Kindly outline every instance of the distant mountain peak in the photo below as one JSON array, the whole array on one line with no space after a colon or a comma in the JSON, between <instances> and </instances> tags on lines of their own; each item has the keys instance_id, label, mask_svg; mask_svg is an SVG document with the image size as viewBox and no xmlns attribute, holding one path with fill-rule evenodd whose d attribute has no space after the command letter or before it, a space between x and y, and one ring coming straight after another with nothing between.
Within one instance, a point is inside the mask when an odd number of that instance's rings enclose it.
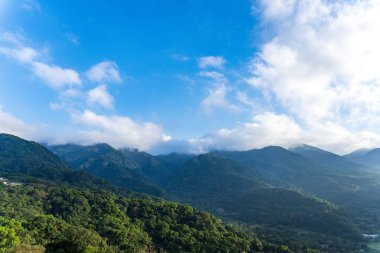
<instances>
[{"instance_id":1,"label":"distant mountain peak","mask_svg":"<svg viewBox=\"0 0 380 253\"><path fill-rule=\"evenodd\" d=\"M272 145L270 145L262 148L260 149L262 150L284 150L286 149L280 146Z\"/></svg>"},{"instance_id":2,"label":"distant mountain peak","mask_svg":"<svg viewBox=\"0 0 380 253\"><path fill-rule=\"evenodd\" d=\"M350 153L345 155L347 157L353 157L365 155L374 150L376 149L366 148L362 148L357 150L356 150Z\"/></svg>"},{"instance_id":3,"label":"distant mountain peak","mask_svg":"<svg viewBox=\"0 0 380 253\"><path fill-rule=\"evenodd\" d=\"M329 152L324 150L323 150L317 147L302 143L303 144L297 144L290 147L287 149L291 151L299 149L305 150L316 151L322 151Z\"/></svg>"}]
</instances>

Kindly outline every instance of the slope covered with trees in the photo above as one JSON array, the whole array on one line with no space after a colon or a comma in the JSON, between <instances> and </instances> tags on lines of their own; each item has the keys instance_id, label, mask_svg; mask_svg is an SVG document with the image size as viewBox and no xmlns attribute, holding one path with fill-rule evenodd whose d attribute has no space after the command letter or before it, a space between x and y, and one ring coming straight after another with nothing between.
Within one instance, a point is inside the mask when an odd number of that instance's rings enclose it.
<instances>
[{"instance_id":1,"label":"slope covered with trees","mask_svg":"<svg viewBox=\"0 0 380 253\"><path fill-rule=\"evenodd\" d=\"M60 158L55 155L46 148L39 144L31 141L27 141L12 135L4 134L0 134L0 176L5 176L9 178L16 178L21 175L25 180L26 176L31 180L37 179L57 183L93 188L94 187L106 187L110 186L106 182L88 174L80 171L75 171L60 160Z\"/></svg>"},{"instance_id":2,"label":"slope covered with trees","mask_svg":"<svg viewBox=\"0 0 380 253\"><path fill-rule=\"evenodd\" d=\"M170 177L166 186L167 192L171 194L172 198L212 212L225 219L252 225L268 226L272 228L281 227L283 232L296 229L306 231L311 234L323 234L329 238L329 246L335 250L343 245L347 245L346 251L350 249L357 250L361 248L362 239L359 219L343 210L336 205L326 201L287 187L274 187L266 182L259 172L242 166L230 160L215 154L203 154L187 162ZM309 237L314 239L313 243L304 245L315 245L316 241L327 242L327 240L314 235ZM302 248L303 240L299 238L298 248Z\"/></svg>"},{"instance_id":3,"label":"slope covered with trees","mask_svg":"<svg viewBox=\"0 0 380 253\"><path fill-rule=\"evenodd\" d=\"M64 145L49 146L49 149L61 158L68 164L79 171L83 171L95 176L106 180L116 186L123 187L136 191L156 195L162 195L162 191L159 187L154 185L143 173L138 163L107 144L99 144L88 146L84 146L69 144Z\"/></svg>"},{"instance_id":4,"label":"slope covered with trees","mask_svg":"<svg viewBox=\"0 0 380 253\"><path fill-rule=\"evenodd\" d=\"M117 150L104 143L90 146L65 145L50 147L59 157L37 143L26 141L11 135L0 135L0 176L8 178L10 182L22 182L21 186L0 185L0 233L3 239L1 247L22 252L267 252L291 252L285 245L290 245L293 252L318 252L310 249L317 249L326 252L356 252L362 249L366 250L365 241L360 234L366 232L376 232L376 225L369 227L379 209L376 194L367 195L374 188L375 176L366 181L370 174L359 175L351 169L347 171L339 167L340 157L318 150L314 150L296 153L279 147L271 147L243 152L220 151L198 156L181 154L155 156L135 150ZM173 203L130 192L129 187L136 191L161 195L166 198L188 204L213 213L224 220L244 226L244 230L223 223L208 213L196 211L190 206ZM333 201L341 199L353 206L362 205L360 210L370 210L371 215L356 217L332 202L321 199L322 193L329 197L334 197ZM317 164L320 156L323 163L333 160L330 167Z\"/></svg>"},{"instance_id":5,"label":"slope covered with trees","mask_svg":"<svg viewBox=\"0 0 380 253\"><path fill-rule=\"evenodd\" d=\"M267 244L255 238L233 226L224 224L208 213L197 211L189 206L160 201L125 198L105 191L92 191L81 189L61 187L44 187L29 185L14 187L0 185L0 235L2 239L0 246L0 253L19 248L40 249L46 248L46 252L160 252L287 252L282 248Z\"/></svg>"},{"instance_id":6,"label":"slope covered with trees","mask_svg":"<svg viewBox=\"0 0 380 253\"><path fill-rule=\"evenodd\" d=\"M380 195L372 193L380 191L380 179L379 175L367 171L362 165L357 167L352 163L344 159L325 151L312 149L296 149L296 153L280 147L267 147L262 149L255 149L247 151L227 151L215 152L219 155L235 161L241 165L259 173L265 180L273 185L295 187L301 190L317 196L321 198L326 199L352 211L359 215L371 216L380 214L378 206L380 202Z\"/></svg>"}]
</instances>

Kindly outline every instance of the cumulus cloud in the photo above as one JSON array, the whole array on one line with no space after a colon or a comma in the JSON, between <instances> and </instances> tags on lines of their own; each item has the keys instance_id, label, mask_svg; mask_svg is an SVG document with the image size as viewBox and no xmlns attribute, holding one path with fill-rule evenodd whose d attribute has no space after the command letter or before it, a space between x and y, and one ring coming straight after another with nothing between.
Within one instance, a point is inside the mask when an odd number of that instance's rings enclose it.
<instances>
[{"instance_id":1,"label":"cumulus cloud","mask_svg":"<svg viewBox=\"0 0 380 253\"><path fill-rule=\"evenodd\" d=\"M380 145L380 135L366 131L352 132L332 122L317 125L311 129L305 129L297 123L294 119L287 115L270 112L263 112L265 113L255 115L250 122L243 123L232 129L222 128L214 132L195 138L190 139L186 142L171 142L160 144L156 150L166 151L165 148L173 146L181 150L192 153L202 153L217 149L222 150L246 150L265 147L269 145L281 146L286 148L303 143L313 145L328 150L343 154L365 147L376 147Z\"/></svg>"},{"instance_id":2,"label":"cumulus cloud","mask_svg":"<svg viewBox=\"0 0 380 253\"><path fill-rule=\"evenodd\" d=\"M380 24L377 19L380 12L380 2L373 0L358 1L288 0L283 1L271 0L260 0L255 10L261 11L265 27L272 35L261 47L250 63L251 77L247 80L256 93L260 93L268 108L275 108L275 112L281 111L280 115L260 112L252 121L233 129L222 129L203 138L194 139L195 143L211 145L218 147L254 148L272 144L287 146L297 143L306 143L342 153L358 148L379 146L380 84L380 73L377 68L380 64ZM237 99L249 106L249 97L238 93ZM282 126L287 126L285 131Z\"/></svg>"},{"instance_id":3,"label":"cumulus cloud","mask_svg":"<svg viewBox=\"0 0 380 253\"><path fill-rule=\"evenodd\" d=\"M256 115L251 122L245 123L233 129L220 129L214 133L210 133L200 138L196 138L189 140L192 144L199 152L203 152L214 149L242 150L246 150L254 148L259 148L270 145L277 145L286 146L290 144L298 143L299 140L303 133L302 129L290 118L285 115L277 115L269 112L264 114Z\"/></svg>"},{"instance_id":4,"label":"cumulus cloud","mask_svg":"<svg viewBox=\"0 0 380 253\"><path fill-rule=\"evenodd\" d=\"M237 91L236 95L236 99L242 104L248 107L249 108L253 108L257 110L258 107L259 109L259 104L258 106L257 102L250 98L249 97L246 92L241 91Z\"/></svg>"},{"instance_id":5,"label":"cumulus cloud","mask_svg":"<svg viewBox=\"0 0 380 253\"><path fill-rule=\"evenodd\" d=\"M293 13L294 12L294 8L297 1L295 0L262 0L257 2L258 5L254 5L253 10L254 12L263 11L263 15L266 19L270 20L271 19L282 19L287 17Z\"/></svg>"},{"instance_id":6,"label":"cumulus cloud","mask_svg":"<svg viewBox=\"0 0 380 253\"><path fill-rule=\"evenodd\" d=\"M82 83L78 73L75 70L49 64L43 62L39 59L42 53L38 50L34 48L24 45L24 39L21 35L17 34L8 33L4 33L0 35L0 41L5 43L7 45L0 45L0 54L10 57L31 68L34 74L41 79L47 84L52 87L56 89L60 89L66 86L77 86Z\"/></svg>"},{"instance_id":7,"label":"cumulus cloud","mask_svg":"<svg viewBox=\"0 0 380 253\"><path fill-rule=\"evenodd\" d=\"M219 107L232 111L239 111L239 108L235 105L229 102L226 97L228 90L227 86L223 84L221 84L211 88L210 89L209 87L207 96L202 100L201 104L206 113L210 113L214 107L215 108Z\"/></svg>"},{"instance_id":8,"label":"cumulus cloud","mask_svg":"<svg viewBox=\"0 0 380 253\"><path fill-rule=\"evenodd\" d=\"M2 54L15 59L21 62L26 63L30 63L34 61L38 55L38 53L35 49L28 47L22 47L18 49L7 48L5 47L0 47L0 54Z\"/></svg>"},{"instance_id":9,"label":"cumulus cloud","mask_svg":"<svg viewBox=\"0 0 380 253\"><path fill-rule=\"evenodd\" d=\"M199 68L203 69L210 68L222 68L226 62L226 60L221 56L203 56L205 57L200 57L198 60L198 64Z\"/></svg>"},{"instance_id":10,"label":"cumulus cloud","mask_svg":"<svg viewBox=\"0 0 380 253\"><path fill-rule=\"evenodd\" d=\"M33 62L32 67L33 65L33 70L34 74L46 82L47 84L56 89L59 89L65 86L77 86L81 84L81 80L78 73L75 70L62 68L58 66L50 65L40 62Z\"/></svg>"},{"instance_id":11,"label":"cumulus cloud","mask_svg":"<svg viewBox=\"0 0 380 253\"><path fill-rule=\"evenodd\" d=\"M95 65L89 70L86 73L87 78L91 81L93 82L102 83L118 83L122 82L122 80L120 76L119 69L116 63L111 61L104 61Z\"/></svg>"},{"instance_id":12,"label":"cumulus cloud","mask_svg":"<svg viewBox=\"0 0 380 253\"><path fill-rule=\"evenodd\" d=\"M227 78L221 73L213 71L204 71L199 73L200 76L208 78L211 82L211 86L207 89L207 96L202 100L201 105L206 113L211 113L214 108L222 108L230 111L237 112L241 110L235 105L227 99L227 95L229 91L229 88L227 84Z\"/></svg>"},{"instance_id":13,"label":"cumulus cloud","mask_svg":"<svg viewBox=\"0 0 380 253\"><path fill-rule=\"evenodd\" d=\"M97 143L108 143L116 148L125 147L131 147L143 150L147 150L155 146L159 143L171 142L172 138L164 133L161 127L151 122L137 122L125 116L112 116L100 115L88 110L81 112L72 113L71 115L76 127L72 128L65 126L46 130L47 126L34 124L24 121L5 111L0 108L0 133L6 133L15 135L29 140L42 141L51 144L76 143L86 145Z\"/></svg>"},{"instance_id":14,"label":"cumulus cloud","mask_svg":"<svg viewBox=\"0 0 380 253\"><path fill-rule=\"evenodd\" d=\"M380 110L380 73L377 67L380 63L380 25L378 21L378 16L380 12L380 2L372 0L360 1L350 1L294 0L290 11L285 11L289 17L284 21L274 22L273 27L276 33L273 39L264 44L261 51L253 60L251 66L253 76L250 81L253 86L269 93L282 104L282 106L300 120L311 125L324 120L328 120L343 124L361 127L367 125L379 126L378 117ZM283 11L270 11L271 8L282 8L275 5L278 1L262 0L265 13L269 11L272 18L283 16Z\"/></svg>"},{"instance_id":15,"label":"cumulus cloud","mask_svg":"<svg viewBox=\"0 0 380 253\"><path fill-rule=\"evenodd\" d=\"M113 102L114 100L112 96L108 93L106 85L101 85L87 92L88 97L87 98L87 103L91 105L98 104L106 108L113 108Z\"/></svg>"},{"instance_id":16,"label":"cumulus cloud","mask_svg":"<svg viewBox=\"0 0 380 253\"><path fill-rule=\"evenodd\" d=\"M80 131L82 140L81 143L88 144L99 142L105 142L110 144L115 147L134 147L142 150L146 150L160 142L166 141L168 140L168 136L164 134L161 127L151 122L137 122L125 116L112 116L100 115L88 110L81 113L76 113L72 115L72 117L76 123L84 127L85 129Z\"/></svg>"},{"instance_id":17,"label":"cumulus cloud","mask_svg":"<svg viewBox=\"0 0 380 253\"><path fill-rule=\"evenodd\" d=\"M262 44L250 63L251 76L247 79L255 94L260 94L260 101L265 103L258 111L255 105L255 100L238 90L235 98L241 103L252 108L254 115L251 120L232 128L222 128L216 131L188 141L190 145L189 150L203 152L214 149L233 149L244 150L272 145L278 145L287 147L302 143L313 145L342 154L364 147L376 147L380 145L380 135L378 130L380 126L380 73L377 68L380 64L380 24L377 19L380 12L380 2L373 0L358 1L288 0L283 1L261 0L253 7L262 14L263 24L272 36ZM218 72L206 72L202 75L226 84L226 77Z\"/></svg>"}]
</instances>

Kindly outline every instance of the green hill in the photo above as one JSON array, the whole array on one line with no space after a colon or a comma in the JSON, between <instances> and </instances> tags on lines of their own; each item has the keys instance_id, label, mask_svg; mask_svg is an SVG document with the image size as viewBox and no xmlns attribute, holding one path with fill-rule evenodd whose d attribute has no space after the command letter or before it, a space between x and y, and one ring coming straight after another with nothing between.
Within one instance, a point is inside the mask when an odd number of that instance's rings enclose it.
<instances>
[{"instance_id":1,"label":"green hill","mask_svg":"<svg viewBox=\"0 0 380 253\"><path fill-rule=\"evenodd\" d=\"M296 228L312 232L327 234L332 238L349 242L353 241L360 242L361 238L357 219L343 211L338 207L330 202L289 189L274 187L264 181L259 173L247 168L243 167L232 161L214 154L205 154L197 157L187 162L169 178L166 190L172 194L174 199L208 210L224 218L253 225L257 224L275 226L284 226L283 230Z\"/></svg>"},{"instance_id":2,"label":"green hill","mask_svg":"<svg viewBox=\"0 0 380 253\"><path fill-rule=\"evenodd\" d=\"M233 160L237 162L241 165L259 173L266 180L274 185L288 185L288 187L295 187L301 190L336 203L358 214L367 217L380 214L376 207L380 202L380 198L378 194L372 194L375 192L380 192L380 176L365 170L349 168L349 169L338 167L338 164L353 164L328 153L321 151L310 150L297 153L285 149L280 147L267 147L262 149L257 149L246 151L226 151L214 152L219 155Z\"/></svg>"},{"instance_id":3,"label":"green hill","mask_svg":"<svg viewBox=\"0 0 380 253\"><path fill-rule=\"evenodd\" d=\"M175 153L169 153L171 154L163 155L157 155L156 158L162 162L164 166L168 169L169 173L173 173L174 172L182 166L188 161L196 157L196 155L189 154Z\"/></svg>"},{"instance_id":4,"label":"green hill","mask_svg":"<svg viewBox=\"0 0 380 253\"><path fill-rule=\"evenodd\" d=\"M156 184L161 185L170 174L171 174L168 168L156 157L148 153L130 149L120 149L119 151L127 158L133 161L137 164L144 175L152 182Z\"/></svg>"},{"instance_id":5,"label":"green hill","mask_svg":"<svg viewBox=\"0 0 380 253\"><path fill-rule=\"evenodd\" d=\"M32 249L45 249L47 253L65 252L70 253L81 253L96 252L100 253L133 252L139 253L146 252L282 252L279 248L258 240L235 227L224 224L208 213L196 211L193 207L161 201L124 198L105 191L93 191L59 187L40 187L29 185L14 188L0 185L0 236L7 234L7 237L1 237L0 252L9 252L13 249L23 248Z\"/></svg>"},{"instance_id":6,"label":"green hill","mask_svg":"<svg viewBox=\"0 0 380 253\"><path fill-rule=\"evenodd\" d=\"M380 148L374 148L376 149L366 150L360 150L350 153L352 154L345 155L345 157L353 162L365 165L370 167L373 168L373 171L379 173L380 165Z\"/></svg>"},{"instance_id":7,"label":"green hill","mask_svg":"<svg viewBox=\"0 0 380 253\"><path fill-rule=\"evenodd\" d=\"M291 151L299 154L311 161L322 166L338 170L342 170L343 172L354 173L360 173L364 171L369 171L372 169L363 165L352 162L344 156L340 156L336 154L308 145L304 144L302 145L296 146L289 149Z\"/></svg>"},{"instance_id":8,"label":"green hill","mask_svg":"<svg viewBox=\"0 0 380 253\"><path fill-rule=\"evenodd\" d=\"M78 186L88 187L101 186L107 186L107 184L104 180L100 180L86 173L74 170L61 161L60 158L55 155L46 148L39 144L31 141L27 141L12 135L4 134L0 134L0 175L13 178L23 177L25 179L26 177L32 180L43 180L58 183L63 183Z\"/></svg>"},{"instance_id":9,"label":"green hill","mask_svg":"<svg viewBox=\"0 0 380 253\"><path fill-rule=\"evenodd\" d=\"M220 202L227 198L233 198L238 195L248 192L256 187L266 185L258 179L255 179L255 174L232 161L212 154L204 154L206 155L201 155L187 162L170 177L166 184L166 190L180 200L210 208L217 207L219 202Z\"/></svg>"},{"instance_id":10,"label":"green hill","mask_svg":"<svg viewBox=\"0 0 380 253\"><path fill-rule=\"evenodd\" d=\"M80 171L83 171L95 176L106 180L115 186L124 187L135 191L158 195L162 195L162 190L151 182L143 173L138 163L124 155L120 151L115 149L107 144L98 144L90 146L82 146L70 144L64 145L50 146L49 149L61 158L72 167Z\"/></svg>"}]
</instances>

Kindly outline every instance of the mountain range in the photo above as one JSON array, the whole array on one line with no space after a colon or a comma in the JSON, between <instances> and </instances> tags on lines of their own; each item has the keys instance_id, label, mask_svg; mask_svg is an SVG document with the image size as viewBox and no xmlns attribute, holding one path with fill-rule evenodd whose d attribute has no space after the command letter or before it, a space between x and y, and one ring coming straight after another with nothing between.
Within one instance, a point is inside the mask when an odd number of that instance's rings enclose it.
<instances>
[{"instance_id":1,"label":"mountain range","mask_svg":"<svg viewBox=\"0 0 380 253\"><path fill-rule=\"evenodd\" d=\"M301 145L287 149L281 147L273 146L245 151L215 151L201 155L172 153L167 155L153 155L133 149L116 149L107 144L97 144L86 146L71 144L44 147L37 143L27 141L11 135L0 134L0 176L26 184L43 185L50 187L65 187L108 192L130 198L164 199L190 205L213 214L227 222L238 224L244 228L248 234L252 233L267 245L288 245L287 252L306 252L305 249L312 249L316 252L356 252L367 249L366 240L361 234L375 233L380 229L380 225L377 218L380 213L380 176L375 165L376 150L357 152L345 156L341 156L309 145ZM373 157L370 163L363 157Z\"/></svg>"},{"instance_id":2,"label":"mountain range","mask_svg":"<svg viewBox=\"0 0 380 253\"><path fill-rule=\"evenodd\" d=\"M348 159L348 160L371 167L377 170L380 170L380 148L377 148L373 149L366 149L358 150L344 156Z\"/></svg>"}]
</instances>

